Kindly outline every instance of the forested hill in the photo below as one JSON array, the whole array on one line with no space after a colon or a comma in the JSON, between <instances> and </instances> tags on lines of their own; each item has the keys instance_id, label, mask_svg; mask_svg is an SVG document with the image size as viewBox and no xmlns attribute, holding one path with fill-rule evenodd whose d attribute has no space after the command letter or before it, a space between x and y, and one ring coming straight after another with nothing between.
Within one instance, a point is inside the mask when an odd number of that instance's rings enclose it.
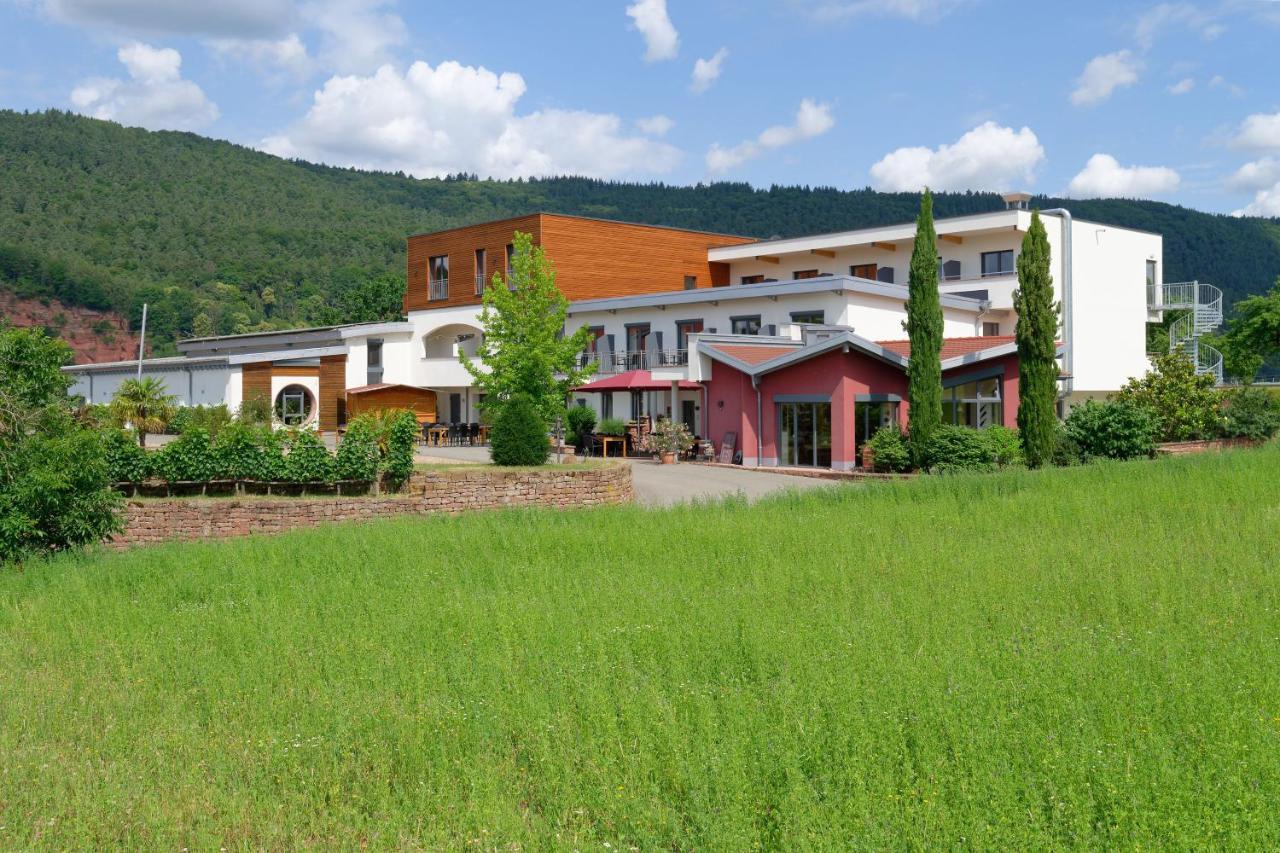
<instances>
[{"instance_id":1,"label":"forested hill","mask_svg":"<svg viewBox=\"0 0 1280 853\"><path fill-rule=\"evenodd\" d=\"M149 336L163 353L181 336L369 319L395 311L403 285L405 237L409 234L541 210L767 237L796 235L912 220L919 202L916 195L801 187L754 188L740 182L681 187L568 178L506 182L465 179L423 180L286 161L250 149L185 133L150 132L54 111L31 114L0 111L0 286L18 294L122 312L136 324L142 302L150 302ZM1078 217L1164 233L1167 280L1199 278L1222 285L1230 301L1267 288L1280 274L1280 222L1213 215L1153 201L1066 201L1037 198L1039 207L1068 205ZM936 197L938 217L1000 209L1000 199L991 193L948 193Z\"/></svg>"}]
</instances>

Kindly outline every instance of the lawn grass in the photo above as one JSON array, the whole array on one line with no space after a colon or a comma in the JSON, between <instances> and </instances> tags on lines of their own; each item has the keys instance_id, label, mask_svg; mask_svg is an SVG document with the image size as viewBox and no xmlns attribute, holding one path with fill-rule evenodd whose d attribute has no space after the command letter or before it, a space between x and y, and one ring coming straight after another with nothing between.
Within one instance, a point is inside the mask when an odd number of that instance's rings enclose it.
<instances>
[{"instance_id":1,"label":"lawn grass","mask_svg":"<svg viewBox=\"0 0 1280 853\"><path fill-rule=\"evenodd\" d=\"M495 512L317 529L274 537L70 557L0 573L0 847L277 848L281 847L680 848L1166 847L1276 849L1280 839L1280 451L1272 449L1065 470L838 486L762 502L689 508Z\"/></svg>"}]
</instances>

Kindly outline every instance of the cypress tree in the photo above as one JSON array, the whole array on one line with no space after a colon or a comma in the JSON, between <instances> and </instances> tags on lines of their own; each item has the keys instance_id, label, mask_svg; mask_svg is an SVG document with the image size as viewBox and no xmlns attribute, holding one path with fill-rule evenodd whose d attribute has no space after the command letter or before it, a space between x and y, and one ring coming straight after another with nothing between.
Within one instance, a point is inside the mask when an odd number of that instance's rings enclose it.
<instances>
[{"instance_id":1,"label":"cypress tree","mask_svg":"<svg viewBox=\"0 0 1280 853\"><path fill-rule=\"evenodd\" d=\"M1045 228L1037 211L1033 211L1031 225L1023 240L1017 268L1019 286L1014 295L1014 305L1017 315L1015 335L1019 357L1019 406L1017 420L1027 464L1034 468L1052 461L1057 433L1056 405L1058 368L1056 357L1056 339L1060 308L1053 300L1052 277L1050 273L1050 249Z\"/></svg>"},{"instance_id":2,"label":"cypress tree","mask_svg":"<svg viewBox=\"0 0 1280 853\"><path fill-rule=\"evenodd\" d=\"M913 460L917 466L923 462L925 446L942 421L940 355L943 336L943 317L939 295L938 262L931 193L926 189L922 197L909 273L909 293L906 305L907 315L905 325L910 343L910 356L907 368L909 412L909 438Z\"/></svg>"}]
</instances>

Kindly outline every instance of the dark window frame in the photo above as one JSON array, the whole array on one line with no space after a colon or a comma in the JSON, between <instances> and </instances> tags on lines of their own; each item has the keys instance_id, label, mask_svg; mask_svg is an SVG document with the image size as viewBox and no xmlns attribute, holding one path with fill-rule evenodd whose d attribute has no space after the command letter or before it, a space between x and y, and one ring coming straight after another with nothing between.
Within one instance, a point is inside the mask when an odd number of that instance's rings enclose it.
<instances>
[{"instance_id":1,"label":"dark window frame","mask_svg":"<svg viewBox=\"0 0 1280 853\"><path fill-rule=\"evenodd\" d=\"M980 253L980 276L984 278L1008 275L1016 273L1016 262L1014 250L1007 249ZM998 259L998 270L989 272L987 268L987 259L994 256ZM1009 265L1007 269L1003 266L1004 256L1008 257Z\"/></svg>"},{"instance_id":2,"label":"dark window frame","mask_svg":"<svg viewBox=\"0 0 1280 853\"><path fill-rule=\"evenodd\" d=\"M762 319L762 315L757 314L751 315L742 315L730 316L731 334L754 335L758 335L763 327ZM757 329L753 332L740 332L736 330L740 321L754 321Z\"/></svg>"},{"instance_id":3,"label":"dark window frame","mask_svg":"<svg viewBox=\"0 0 1280 853\"><path fill-rule=\"evenodd\" d=\"M826 323L824 309L810 310L791 311L789 315L792 323L803 323L823 325ZM815 320L806 320L800 318L813 315L818 314L819 319Z\"/></svg>"}]
</instances>

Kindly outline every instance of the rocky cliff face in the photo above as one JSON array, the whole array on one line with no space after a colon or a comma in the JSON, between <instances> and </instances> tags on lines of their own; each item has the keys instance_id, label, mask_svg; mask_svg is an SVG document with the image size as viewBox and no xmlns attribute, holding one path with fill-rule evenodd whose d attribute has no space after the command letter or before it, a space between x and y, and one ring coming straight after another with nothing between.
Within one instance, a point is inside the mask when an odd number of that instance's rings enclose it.
<instances>
[{"instance_id":1,"label":"rocky cliff face","mask_svg":"<svg viewBox=\"0 0 1280 853\"><path fill-rule=\"evenodd\" d=\"M137 337L129 331L126 319L116 313L65 305L56 300L51 300L46 304L39 300L18 298L12 293L0 291L0 320L16 327L44 326L68 343L75 353L76 363L92 363L117 361L137 357Z\"/></svg>"}]
</instances>

